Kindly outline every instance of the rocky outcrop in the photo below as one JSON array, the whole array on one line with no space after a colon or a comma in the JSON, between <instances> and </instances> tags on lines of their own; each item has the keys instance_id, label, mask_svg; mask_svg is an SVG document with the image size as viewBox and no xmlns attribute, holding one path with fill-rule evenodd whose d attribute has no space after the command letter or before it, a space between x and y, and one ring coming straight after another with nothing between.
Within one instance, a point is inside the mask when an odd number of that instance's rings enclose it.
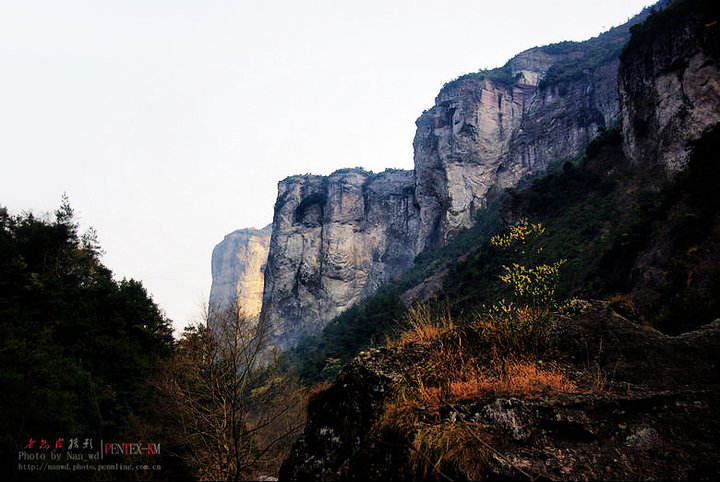
<instances>
[{"instance_id":1,"label":"rocky outcrop","mask_svg":"<svg viewBox=\"0 0 720 482\"><path fill-rule=\"evenodd\" d=\"M210 306L219 309L236 302L249 316L257 316L260 312L264 282L264 271L269 249L272 226L269 225L260 230L253 228L241 229L227 235L222 242L215 246L212 255L212 286L210 294Z\"/></svg>"},{"instance_id":2,"label":"rocky outcrop","mask_svg":"<svg viewBox=\"0 0 720 482\"><path fill-rule=\"evenodd\" d=\"M542 172L552 163L575 156L603 129L617 121L619 110L616 88L617 55L609 55L598 62L590 62L584 57L592 55L576 44L559 48L535 48L519 54L500 70L464 76L446 85L436 99L434 107L423 114L417 121L417 130L414 142L415 153L416 193L421 213L421 232L418 240L419 249L444 243L460 229L474 225L476 213L486 206L488 197L516 185L522 178ZM578 62L587 62L588 68L575 75L549 82L545 80L551 69L562 70L571 57ZM621 29L605 33L616 43L625 37ZM596 42L605 42L602 35Z\"/></svg>"},{"instance_id":3,"label":"rocky outcrop","mask_svg":"<svg viewBox=\"0 0 720 482\"><path fill-rule=\"evenodd\" d=\"M622 105L622 128L626 155L636 164L651 170L673 175L687 165L691 141L698 139L707 128L716 122L720 111L720 6L711 0L686 0L675 2L665 10L653 15L643 24L636 27L631 43L623 54L623 62L619 75L619 89Z\"/></svg>"},{"instance_id":4,"label":"rocky outcrop","mask_svg":"<svg viewBox=\"0 0 720 482\"><path fill-rule=\"evenodd\" d=\"M584 313L563 322L558 343L564 360L584 372L590 366L611 383L604 389L526 398L507 396L468 399L440 409L441 423L470 422L479 433L485 433L494 444L485 452L484 476L492 480L545 480L712 479L720 473L720 463L716 456L720 406L718 367L720 360L720 320L682 336L670 337L626 319L607 303L593 302ZM439 465L425 475L412 462L414 451L381 427L384 404L398 392L408 366L427 362L426 345L414 345L400 349L374 349L364 353L344 368L333 384L310 402L307 427L280 471L280 480L400 480L435 479L474 480L477 475L464 472L462 467Z\"/></svg>"},{"instance_id":5,"label":"rocky outcrop","mask_svg":"<svg viewBox=\"0 0 720 482\"><path fill-rule=\"evenodd\" d=\"M282 350L292 347L303 337L318 334L328 321L364 297L374 292L379 285L411 267L415 253L413 247L417 238L419 218L414 196L413 171L391 170L376 174L357 169L345 169L326 176L294 176L279 182L265 282L261 320L269 325L274 345Z\"/></svg>"}]
</instances>

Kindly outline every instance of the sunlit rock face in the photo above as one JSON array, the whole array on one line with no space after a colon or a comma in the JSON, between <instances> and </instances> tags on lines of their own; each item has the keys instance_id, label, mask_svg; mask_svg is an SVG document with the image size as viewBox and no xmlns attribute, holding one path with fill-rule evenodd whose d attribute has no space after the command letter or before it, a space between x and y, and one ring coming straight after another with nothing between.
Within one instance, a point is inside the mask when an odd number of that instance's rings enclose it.
<instances>
[{"instance_id":1,"label":"sunlit rock face","mask_svg":"<svg viewBox=\"0 0 720 482\"><path fill-rule=\"evenodd\" d=\"M256 316L260 313L264 281L264 271L268 255L272 224L260 230L252 228L238 230L225 236L224 240L215 247L212 254L212 285L210 295L210 306L214 309L221 309L235 302L250 316Z\"/></svg>"},{"instance_id":2,"label":"sunlit rock face","mask_svg":"<svg viewBox=\"0 0 720 482\"><path fill-rule=\"evenodd\" d=\"M280 182L273 223L273 230L266 272L261 320L268 324L274 346L283 350L295 345L301 338L319 333L328 321L376 290L379 285L411 267L415 253L413 248L417 237L419 218L414 196L413 171L391 171L375 174L358 169L347 169L325 176L294 176Z\"/></svg>"},{"instance_id":3,"label":"sunlit rock face","mask_svg":"<svg viewBox=\"0 0 720 482\"><path fill-rule=\"evenodd\" d=\"M418 249L444 243L460 229L474 224L476 213L486 205L489 196L516 185L521 178L544 171L551 163L574 157L602 129L616 121L619 112L616 88L617 58L613 57L576 78L547 85L541 82L551 66L570 54L551 55L538 48L524 52L507 63L505 76L472 74L447 84L436 98L435 105L418 119L414 144L415 154L416 196L420 206L421 226Z\"/></svg>"}]
</instances>

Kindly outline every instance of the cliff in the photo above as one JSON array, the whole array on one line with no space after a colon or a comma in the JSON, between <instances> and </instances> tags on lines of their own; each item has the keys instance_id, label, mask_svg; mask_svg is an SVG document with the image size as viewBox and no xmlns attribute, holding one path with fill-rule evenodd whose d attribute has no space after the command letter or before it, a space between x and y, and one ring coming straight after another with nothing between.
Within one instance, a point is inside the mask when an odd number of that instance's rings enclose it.
<instances>
[{"instance_id":1,"label":"cliff","mask_svg":"<svg viewBox=\"0 0 720 482\"><path fill-rule=\"evenodd\" d=\"M414 142L415 156L416 192L422 220L417 250L444 243L457 232L474 224L477 212L486 206L489 197L515 185L523 178L542 172L553 162L576 156L602 129L616 122L619 114L616 85L618 45L604 58L588 60L592 50L585 51L583 43L531 49L518 55L497 71L467 75L447 84L440 92L433 107L419 118ZM577 75L547 81L548 74L570 68L564 64L571 59L577 63L587 62L587 67ZM626 36L626 30L616 29L594 39L595 43L619 44Z\"/></svg>"},{"instance_id":2,"label":"cliff","mask_svg":"<svg viewBox=\"0 0 720 482\"><path fill-rule=\"evenodd\" d=\"M419 219L414 197L414 181L412 171L390 170L376 174L357 169L344 169L327 176L294 176L279 182L265 281L261 319L269 325L276 346L282 349L292 347L303 337L320 333L326 322L374 291L381 284L412 266L414 251L407 246L413 246L417 235Z\"/></svg>"},{"instance_id":3,"label":"cliff","mask_svg":"<svg viewBox=\"0 0 720 482\"><path fill-rule=\"evenodd\" d=\"M212 258L212 285L210 295L210 307L221 308L229 303L237 302L249 316L257 316L260 312L264 282L264 270L268 255L272 226L269 225L260 230L252 228L241 229L229 234L213 249Z\"/></svg>"},{"instance_id":4,"label":"cliff","mask_svg":"<svg viewBox=\"0 0 720 482\"><path fill-rule=\"evenodd\" d=\"M282 349L291 347L304 337L319 333L328 321L376 289L383 282L410 268L414 257L425 248L446 244L460 229L472 226L489 199L529 176L543 172L553 162L576 156L602 129L617 122L620 114L616 86L618 56L629 35L627 24L585 42L572 42L531 49L514 57L503 68L466 75L445 85L435 100L435 105L418 119L414 147L415 171L387 173L375 176L358 170L343 170L328 176L294 176L279 183L261 318L270 323Z\"/></svg>"},{"instance_id":5,"label":"cliff","mask_svg":"<svg viewBox=\"0 0 720 482\"><path fill-rule=\"evenodd\" d=\"M717 3L696 1L675 2L660 14L652 15L644 24L634 27L633 38L623 54L623 62L620 70L618 87L622 104L622 128L625 153L633 163L655 172L667 175L675 174L686 166L692 141L697 140L707 128L716 122L720 108L720 41Z\"/></svg>"},{"instance_id":6,"label":"cliff","mask_svg":"<svg viewBox=\"0 0 720 482\"><path fill-rule=\"evenodd\" d=\"M542 173L552 164L576 157L600 131L619 122L620 111L617 92L618 57L629 37L629 26L645 18L643 13L626 24L583 42L568 42L530 49L514 57L502 68L465 75L445 85L435 100L435 105L419 117L414 142L414 171L375 174L356 169L342 170L327 176L293 176L279 183L263 296L261 318L270 324L281 348L293 347L303 337L319 333L328 321L361 299L374 292L378 285L412 267L414 257L424 249L445 244L462 229L472 226L488 201L523 179ZM219 290L214 299L223 299Z\"/></svg>"}]
</instances>

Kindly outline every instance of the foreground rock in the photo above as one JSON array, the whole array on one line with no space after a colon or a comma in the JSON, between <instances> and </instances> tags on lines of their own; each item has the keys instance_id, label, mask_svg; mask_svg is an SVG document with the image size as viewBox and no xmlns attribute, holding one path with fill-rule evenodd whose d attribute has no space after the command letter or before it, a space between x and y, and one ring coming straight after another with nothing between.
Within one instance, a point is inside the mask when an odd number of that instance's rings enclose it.
<instances>
[{"instance_id":1,"label":"foreground rock","mask_svg":"<svg viewBox=\"0 0 720 482\"><path fill-rule=\"evenodd\" d=\"M564 361L581 373L596 371L604 390L548 395L532 399L512 397L480 398L445 407L440 413L446 422L468 421L483 427L494 443L476 457L485 460L484 473L489 479L534 480L716 479L720 475L719 444L716 433L720 433L720 320L682 336L670 337L626 319L607 303L597 302L575 319L565 320L559 342ZM397 391L398 382L409 365L425 360L427 346L409 346L399 352L386 349L368 351L345 367L331 387L310 403L308 425L281 469L280 480L389 480L427 478L436 479L471 480L475 477L455 466L441 466L435 471L420 474L413 465L411 447L379 428L384 403Z\"/></svg>"}]
</instances>

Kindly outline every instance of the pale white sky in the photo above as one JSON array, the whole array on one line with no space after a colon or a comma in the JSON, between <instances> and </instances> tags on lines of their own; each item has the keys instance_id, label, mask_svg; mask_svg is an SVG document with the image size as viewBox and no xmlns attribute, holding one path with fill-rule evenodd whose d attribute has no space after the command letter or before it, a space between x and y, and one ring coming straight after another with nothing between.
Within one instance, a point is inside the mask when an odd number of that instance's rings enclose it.
<instances>
[{"instance_id":1,"label":"pale white sky","mask_svg":"<svg viewBox=\"0 0 720 482\"><path fill-rule=\"evenodd\" d=\"M327 174L339 168L361 166L378 172L388 167L412 168L412 143L416 118L431 105L442 84L458 75L500 65L524 49L563 40L584 40L625 21L653 0L553 0L545 1L397 0L393 1L293 0L0 0L0 204L12 210L54 211L66 191L83 226L93 226L106 253L104 261L117 276L140 279L179 329L191 320L209 293L211 251L224 235L240 227L262 227L271 221L277 182L288 175L307 173Z\"/></svg>"}]
</instances>

